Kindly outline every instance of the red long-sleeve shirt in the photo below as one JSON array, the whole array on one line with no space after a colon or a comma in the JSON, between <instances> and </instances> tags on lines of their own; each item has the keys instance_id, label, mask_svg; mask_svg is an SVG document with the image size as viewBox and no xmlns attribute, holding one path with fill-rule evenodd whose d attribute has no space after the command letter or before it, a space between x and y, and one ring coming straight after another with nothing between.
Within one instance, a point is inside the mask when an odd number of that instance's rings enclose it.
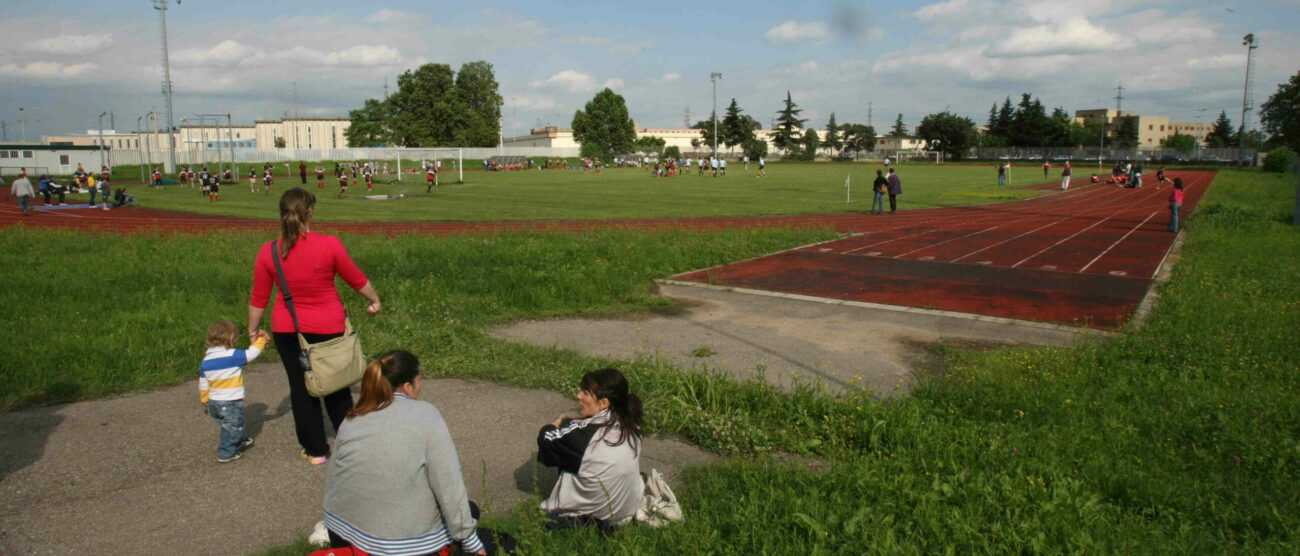
<instances>
[{"instance_id":1,"label":"red long-sleeve shirt","mask_svg":"<svg viewBox=\"0 0 1300 556\"><path fill-rule=\"evenodd\" d=\"M333 236L308 232L293 246L287 258L281 260L299 322L301 332L317 334L343 333L345 313L335 285L334 276L339 275L353 289L360 290L369 280L351 259L341 241ZM254 283L249 302L253 307L266 308L273 286L278 287L275 262L272 257L276 241L270 241L260 249L255 264ZM294 323L280 293L276 297L276 302L272 312L272 331L279 333L294 333Z\"/></svg>"}]
</instances>

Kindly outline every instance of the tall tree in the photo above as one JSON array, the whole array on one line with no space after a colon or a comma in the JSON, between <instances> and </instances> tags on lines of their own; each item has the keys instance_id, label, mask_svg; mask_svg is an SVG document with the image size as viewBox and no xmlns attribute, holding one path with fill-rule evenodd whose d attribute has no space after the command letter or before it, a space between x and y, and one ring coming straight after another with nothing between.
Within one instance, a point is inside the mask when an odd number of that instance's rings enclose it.
<instances>
[{"instance_id":1,"label":"tall tree","mask_svg":"<svg viewBox=\"0 0 1300 556\"><path fill-rule=\"evenodd\" d=\"M1023 93L1022 98L1014 113L1008 138L1008 145L1018 147L1039 147L1045 144L1050 126L1049 119L1042 104L1029 93Z\"/></svg>"},{"instance_id":2,"label":"tall tree","mask_svg":"<svg viewBox=\"0 0 1300 556\"><path fill-rule=\"evenodd\" d=\"M474 61L462 65L455 79L457 107L462 111L455 128L452 132L452 139L457 146L476 147L487 147L496 146L500 139L500 111L503 103L493 71L492 65L484 61Z\"/></svg>"},{"instance_id":3,"label":"tall tree","mask_svg":"<svg viewBox=\"0 0 1300 556\"><path fill-rule=\"evenodd\" d=\"M724 137L725 127L721 121L716 121L716 114L711 114L710 118L696 122L692 128L701 130L702 134L701 140L702 144L701 146L708 150L712 150L715 144L714 137L715 128L718 134L718 143L725 143Z\"/></svg>"},{"instance_id":4,"label":"tall tree","mask_svg":"<svg viewBox=\"0 0 1300 556\"><path fill-rule=\"evenodd\" d=\"M733 97L727 109L719 131L721 141L730 149L742 144L748 138L753 136L753 127L749 125L753 120L743 113Z\"/></svg>"},{"instance_id":5,"label":"tall tree","mask_svg":"<svg viewBox=\"0 0 1300 556\"><path fill-rule=\"evenodd\" d=\"M1129 149L1136 148L1139 143L1138 116L1124 116L1116 118L1115 122L1116 128L1116 142L1118 147L1122 149Z\"/></svg>"},{"instance_id":6,"label":"tall tree","mask_svg":"<svg viewBox=\"0 0 1300 556\"><path fill-rule=\"evenodd\" d=\"M454 73L449 65L430 63L422 66L413 71L409 70L398 76L398 89L386 102L389 106L389 124L395 144L408 147L426 147L449 146L453 143L453 128L461 116L455 92Z\"/></svg>"},{"instance_id":7,"label":"tall tree","mask_svg":"<svg viewBox=\"0 0 1300 556\"><path fill-rule=\"evenodd\" d=\"M799 132L807 120L798 118L801 111L793 101L788 90L787 97L784 102L784 107L778 114L776 128L773 135L773 145L787 153L792 149L799 148L801 144Z\"/></svg>"},{"instance_id":8,"label":"tall tree","mask_svg":"<svg viewBox=\"0 0 1300 556\"><path fill-rule=\"evenodd\" d=\"M825 136L822 142L824 147L830 149L836 154L841 154L844 143L840 133L840 129L836 122L835 113L832 112L825 130Z\"/></svg>"},{"instance_id":9,"label":"tall tree","mask_svg":"<svg viewBox=\"0 0 1300 556\"><path fill-rule=\"evenodd\" d=\"M1205 146L1213 148L1222 148L1231 147L1237 145L1234 141L1235 131L1230 119L1226 115L1226 111L1221 111L1220 115L1215 121L1211 130L1207 135L1205 139Z\"/></svg>"},{"instance_id":10,"label":"tall tree","mask_svg":"<svg viewBox=\"0 0 1300 556\"><path fill-rule=\"evenodd\" d=\"M927 142L930 148L936 147L944 153L947 158L959 161L978 142L978 133L975 122L967 118L945 111L926 116L917 128L917 136Z\"/></svg>"},{"instance_id":11,"label":"tall tree","mask_svg":"<svg viewBox=\"0 0 1300 556\"><path fill-rule=\"evenodd\" d=\"M998 112L995 136L1002 138L1004 144L1010 144L1011 129L1015 115L1015 111L1008 95Z\"/></svg>"},{"instance_id":12,"label":"tall tree","mask_svg":"<svg viewBox=\"0 0 1300 556\"><path fill-rule=\"evenodd\" d=\"M889 134L890 137L905 137L909 135L908 129L903 120L903 115L899 113L894 124L893 125Z\"/></svg>"},{"instance_id":13,"label":"tall tree","mask_svg":"<svg viewBox=\"0 0 1300 556\"><path fill-rule=\"evenodd\" d=\"M369 147L386 145L390 141L388 104L375 99L367 99L362 108L349 111L350 126L343 132L348 144L357 147Z\"/></svg>"},{"instance_id":14,"label":"tall tree","mask_svg":"<svg viewBox=\"0 0 1300 556\"><path fill-rule=\"evenodd\" d=\"M869 152L874 150L877 140L875 131L873 127L862 124L856 124L851 123L842 125L844 150L858 152Z\"/></svg>"},{"instance_id":15,"label":"tall tree","mask_svg":"<svg viewBox=\"0 0 1300 556\"><path fill-rule=\"evenodd\" d=\"M1259 115L1263 129L1272 135L1275 144L1288 147L1293 151L1300 152L1300 72L1296 72L1287 82L1279 84L1277 91L1265 102L1261 105Z\"/></svg>"},{"instance_id":16,"label":"tall tree","mask_svg":"<svg viewBox=\"0 0 1300 556\"><path fill-rule=\"evenodd\" d=\"M819 136L815 129L807 129L804 133L801 140L803 151L802 157L807 160L815 160L818 150L821 146L821 141Z\"/></svg>"},{"instance_id":17,"label":"tall tree","mask_svg":"<svg viewBox=\"0 0 1300 556\"><path fill-rule=\"evenodd\" d=\"M630 117L624 98L607 88L599 92L585 105L584 110L575 111L571 126L573 130L575 140L581 144L580 153L584 156L610 160L614 156L632 152L633 144L636 139L635 125Z\"/></svg>"},{"instance_id":18,"label":"tall tree","mask_svg":"<svg viewBox=\"0 0 1300 556\"><path fill-rule=\"evenodd\" d=\"M1048 141L1044 146L1061 147L1077 147L1079 143L1074 142L1075 138L1071 134L1072 126L1075 122L1062 107L1056 107L1049 118L1047 133Z\"/></svg>"}]
</instances>

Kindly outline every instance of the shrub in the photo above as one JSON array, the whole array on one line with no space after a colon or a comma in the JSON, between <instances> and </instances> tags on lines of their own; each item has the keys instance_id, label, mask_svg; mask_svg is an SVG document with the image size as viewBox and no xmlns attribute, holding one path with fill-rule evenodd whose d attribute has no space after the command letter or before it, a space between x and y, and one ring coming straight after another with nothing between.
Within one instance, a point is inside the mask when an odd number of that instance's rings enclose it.
<instances>
[{"instance_id":1,"label":"shrub","mask_svg":"<svg viewBox=\"0 0 1300 556\"><path fill-rule=\"evenodd\" d=\"M1291 169L1298 154L1286 147L1277 147L1266 154L1263 164L1264 171L1277 172L1285 172Z\"/></svg>"}]
</instances>

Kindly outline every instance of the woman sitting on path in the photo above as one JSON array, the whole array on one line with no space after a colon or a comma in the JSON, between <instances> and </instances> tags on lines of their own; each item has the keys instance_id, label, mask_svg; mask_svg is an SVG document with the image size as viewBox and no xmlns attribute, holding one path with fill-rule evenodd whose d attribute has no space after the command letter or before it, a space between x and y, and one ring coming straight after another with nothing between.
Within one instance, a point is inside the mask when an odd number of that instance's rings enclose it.
<instances>
[{"instance_id":1,"label":"woman sitting on path","mask_svg":"<svg viewBox=\"0 0 1300 556\"><path fill-rule=\"evenodd\" d=\"M267 243L259 250L255 264L253 289L250 297L248 330L250 338L256 338L273 286L279 289L274 257L280 257L297 316L299 330L311 345L342 336L345 330L345 311L335 286L336 274L369 301L367 312L373 316L381 311L380 301L371 283L352 260L340 240L334 236L312 233L310 229L314 213L315 196L302 188L293 188L284 193L280 201L281 238ZM322 403L336 432L353 405L350 390L345 388L319 399L308 393L300 360L301 350L294 323L280 291L271 317L274 342L288 378L291 404L298 441L302 448L302 457L314 465L325 464L330 451L322 418Z\"/></svg>"},{"instance_id":2,"label":"woman sitting on path","mask_svg":"<svg viewBox=\"0 0 1300 556\"><path fill-rule=\"evenodd\" d=\"M387 353L368 365L363 377L360 398L338 432L335 450L326 478L324 503L325 521L333 547L354 546L371 554L432 554L450 547L455 541L468 553L488 554L476 533L477 512L467 495L456 450L446 424L436 406L418 399L421 387L419 359L408 352L399 350Z\"/></svg>"},{"instance_id":3,"label":"woman sitting on path","mask_svg":"<svg viewBox=\"0 0 1300 556\"><path fill-rule=\"evenodd\" d=\"M539 506L562 526L590 517L607 524L620 525L634 518L645 488L640 472L639 458L642 436L642 401L630 392L628 381L617 369L607 368L586 373L582 379L578 399L580 416L563 416L542 428L538 435L538 462L560 469L560 477L549 496Z\"/></svg>"}]
</instances>

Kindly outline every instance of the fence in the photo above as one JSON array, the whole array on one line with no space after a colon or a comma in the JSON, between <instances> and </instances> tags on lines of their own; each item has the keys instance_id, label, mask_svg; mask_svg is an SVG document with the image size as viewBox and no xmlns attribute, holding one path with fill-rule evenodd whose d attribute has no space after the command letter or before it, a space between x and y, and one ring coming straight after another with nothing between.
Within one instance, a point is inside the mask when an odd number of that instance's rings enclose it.
<instances>
[{"instance_id":1,"label":"fence","mask_svg":"<svg viewBox=\"0 0 1300 556\"><path fill-rule=\"evenodd\" d=\"M414 161L429 157L434 148L360 148L338 149L266 149L234 148L233 153L235 164L256 164L304 161L309 162L339 160L369 160L380 161L401 159ZM553 158L580 156L577 148L519 147L498 148L463 148L463 158L467 160L478 160L501 156ZM129 149L110 150L109 159L112 166L145 164L170 166L170 153L166 150L141 151ZM220 162L230 163L232 149L227 147L222 149L177 149L176 154L176 164L184 166L201 166L206 164L213 168ZM435 150L454 152L458 147L440 147ZM175 172L173 168L167 168L166 172Z\"/></svg>"},{"instance_id":2,"label":"fence","mask_svg":"<svg viewBox=\"0 0 1300 556\"><path fill-rule=\"evenodd\" d=\"M980 160L1020 160L1031 161L1098 160L1099 156L1104 160L1135 160L1173 163L1178 162L1199 162L1214 163L1235 162L1238 158L1238 148L1197 148L1190 152L1184 152L1172 149L1109 149L1056 147L1034 148L1000 147L977 147L972 150L972 158ZM1256 160L1258 152L1254 149L1246 149L1242 155L1242 160L1249 164Z\"/></svg>"}]
</instances>

